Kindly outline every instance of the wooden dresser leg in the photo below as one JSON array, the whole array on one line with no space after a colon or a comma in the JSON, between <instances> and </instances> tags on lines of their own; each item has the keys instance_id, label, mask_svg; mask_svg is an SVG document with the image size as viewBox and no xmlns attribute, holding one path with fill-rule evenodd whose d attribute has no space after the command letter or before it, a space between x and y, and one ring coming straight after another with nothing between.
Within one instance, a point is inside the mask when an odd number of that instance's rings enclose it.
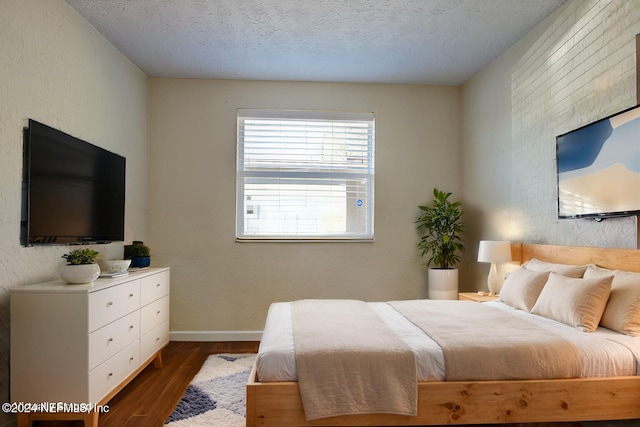
<instances>
[{"instance_id":1,"label":"wooden dresser leg","mask_svg":"<svg viewBox=\"0 0 640 427\"><path fill-rule=\"evenodd\" d=\"M30 420L29 415L28 413L18 413L17 416L17 427L31 427L32 425L32 420Z\"/></svg>"},{"instance_id":2,"label":"wooden dresser leg","mask_svg":"<svg viewBox=\"0 0 640 427\"><path fill-rule=\"evenodd\" d=\"M98 411L91 411L91 412L84 414L83 418L84 420L84 427L98 427L99 413Z\"/></svg>"},{"instance_id":3,"label":"wooden dresser leg","mask_svg":"<svg viewBox=\"0 0 640 427\"><path fill-rule=\"evenodd\" d=\"M153 361L154 367L160 369L158 368L162 368L162 357L161 350L159 350L156 354L156 355Z\"/></svg>"}]
</instances>

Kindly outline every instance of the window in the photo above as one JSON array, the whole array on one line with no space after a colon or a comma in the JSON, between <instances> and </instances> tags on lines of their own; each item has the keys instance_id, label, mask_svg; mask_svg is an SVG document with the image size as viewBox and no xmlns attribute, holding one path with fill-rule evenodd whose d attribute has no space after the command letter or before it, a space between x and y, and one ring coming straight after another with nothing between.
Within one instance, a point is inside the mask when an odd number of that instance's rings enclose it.
<instances>
[{"instance_id":1,"label":"window","mask_svg":"<svg viewBox=\"0 0 640 427\"><path fill-rule=\"evenodd\" d=\"M237 204L236 237L241 240L373 240L374 186L374 113L266 110L240 109L238 113L237 170Z\"/></svg>"}]
</instances>

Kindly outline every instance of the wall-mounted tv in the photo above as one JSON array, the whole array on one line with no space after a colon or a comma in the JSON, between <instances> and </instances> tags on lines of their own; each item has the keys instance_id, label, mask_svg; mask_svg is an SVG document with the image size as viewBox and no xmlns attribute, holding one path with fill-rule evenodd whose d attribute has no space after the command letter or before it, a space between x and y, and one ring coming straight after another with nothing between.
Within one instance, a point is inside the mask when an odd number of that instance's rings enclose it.
<instances>
[{"instance_id":1,"label":"wall-mounted tv","mask_svg":"<svg viewBox=\"0 0 640 427\"><path fill-rule=\"evenodd\" d=\"M24 163L25 171L26 225L22 239L26 245L43 244L63 244L104 243L124 240L125 194L125 158L31 119L25 132Z\"/></svg>"},{"instance_id":2,"label":"wall-mounted tv","mask_svg":"<svg viewBox=\"0 0 640 427\"><path fill-rule=\"evenodd\" d=\"M603 218L617 216L640 215L640 106L637 106L556 137L557 151L558 218Z\"/></svg>"}]
</instances>

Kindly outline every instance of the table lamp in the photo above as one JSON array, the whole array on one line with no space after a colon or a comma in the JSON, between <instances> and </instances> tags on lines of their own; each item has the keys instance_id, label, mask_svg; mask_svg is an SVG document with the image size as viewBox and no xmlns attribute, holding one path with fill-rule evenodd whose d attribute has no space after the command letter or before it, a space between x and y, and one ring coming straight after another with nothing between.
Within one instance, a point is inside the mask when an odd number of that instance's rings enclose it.
<instances>
[{"instance_id":1,"label":"table lamp","mask_svg":"<svg viewBox=\"0 0 640 427\"><path fill-rule=\"evenodd\" d=\"M511 245L509 241L488 241L484 240L479 242L478 262L489 262L491 265L487 281L490 295L495 295L499 292L500 282L497 273L496 263L508 262L512 261L511 250Z\"/></svg>"}]
</instances>

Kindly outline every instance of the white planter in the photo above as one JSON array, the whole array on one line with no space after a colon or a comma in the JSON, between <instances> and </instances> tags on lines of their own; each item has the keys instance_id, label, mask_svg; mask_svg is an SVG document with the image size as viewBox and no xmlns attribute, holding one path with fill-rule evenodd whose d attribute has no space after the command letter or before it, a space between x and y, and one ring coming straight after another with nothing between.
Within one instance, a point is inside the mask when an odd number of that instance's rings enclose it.
<instances>
[{"instance_id":1,"label":"white planter","mask_svg":"<svg viewBox=\"0 0 640 427\"><path fill-rule=\"evenodd\" d=\"M437 269L433 268L428 270L428 299L454 300L458 300L458 269Z\"/></svg>"},{"instance_id":2,"label":"white planter","mask_svg":"<svg viewBox=\"0 0 640 427\"><path fill-rule=\"evenodd\" d=\"M69 284L86 284L91 283L99 277L100 273L100 267L96 264L91 264L73 265L67 264L62 267L60 271L60 276L62 280Z\"/></svg>"}]
</instances>

